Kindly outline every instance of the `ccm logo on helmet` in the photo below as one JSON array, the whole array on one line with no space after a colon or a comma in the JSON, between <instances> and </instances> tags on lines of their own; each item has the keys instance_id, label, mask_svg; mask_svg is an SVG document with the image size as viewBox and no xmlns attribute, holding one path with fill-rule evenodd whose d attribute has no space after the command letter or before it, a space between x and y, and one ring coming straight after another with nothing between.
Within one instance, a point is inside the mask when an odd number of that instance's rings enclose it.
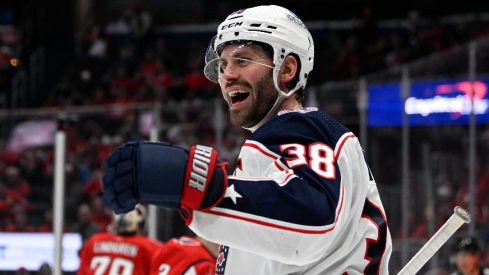
<instances>
[{"instance_id":1,"label":"ccm logo on helmet","mask_svg":"<svg viewBox=\"0 0 489 275\"><path fill-rule=\"evenodd\" d=\"M190 174L190 178L188 184L190 187L194 187L198 190L203 192L205 189L206 180L208 175L209 169L210 158L212 154L212 148L207 146L197 145L194 154L192 164L192 170Z\"/></svg>"},{"instance_id":2,"label":"ccm logo on helmet","mask_svg":"<svg viewBox=\"0 0 489 275\"><path fill-rule=\"evenodd\" d=\"M226 25L222 26L221 29L222 30L234 27L240 26L244 23L242 22L235 22L237 23L233 23Z\"/></svg>"}]
</instances>

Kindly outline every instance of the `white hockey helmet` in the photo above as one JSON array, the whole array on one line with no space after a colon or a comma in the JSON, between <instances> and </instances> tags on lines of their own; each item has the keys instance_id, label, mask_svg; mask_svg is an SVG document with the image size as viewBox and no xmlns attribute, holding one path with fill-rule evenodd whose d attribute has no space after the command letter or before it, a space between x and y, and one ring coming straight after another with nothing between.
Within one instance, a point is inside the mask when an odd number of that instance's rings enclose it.
<instances>
[{"instance_id":1,"label":"white hockey helmet","mask_svg":"<svg viewBox=\"0 0 489 275\"><path fill-rule=\"evenodd\" d=\"M282 96L289 97L300 88L304 88L306 84L309 74L313 70L314 54L314 45L312 37L310 33L302 21L291 11L282 7L274 5L267 6L259 6L251 8L238 10L230 15L219 25L217 34L210 43L206 56L206 60L205 74L209 80L218 83L220 78L220 70L218 62L213 62L219 58L223 48L228 45L243 42L259 42L267 44L273 48L274 78L275 87ZM297 55L300 60L300 69L298 82L295 87L286 93L280 90L277 83L277 77L285 57L292 53Z\"/></svg>"},{"instance_id":2,"label":"white hockey helmet","mask_svg":"<svg viewBox=\"0 0 489 275\"><path fill-rule=\"evenodd\" d=\"M133 235L143 230L147 216L147 212L144 206L140 204L137 204L134 210L124 214L115 215L115 230L117 234L124 235Z\"/></svg>"}]
</instances>

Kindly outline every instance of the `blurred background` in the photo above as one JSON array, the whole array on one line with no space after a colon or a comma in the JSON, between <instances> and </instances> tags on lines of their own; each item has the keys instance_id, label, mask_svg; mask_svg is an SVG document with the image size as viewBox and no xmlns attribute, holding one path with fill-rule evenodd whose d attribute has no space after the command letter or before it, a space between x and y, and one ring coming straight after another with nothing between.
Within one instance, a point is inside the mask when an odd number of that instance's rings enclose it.
<instances>
[{"instance_id":1,"label":"blurred background","mask_svg":"<svg viewBox=\"0 0 489 275\"><path fill-rule=\"evenodd\" d=\"M30 233L34 236L52 231L54 200L54 144L56 131L63 128L67 136L65 174L64 232L80 234L82 242L95 232L105 231L112 218L111 210L104 207L100 199L101 161L121 143L134 139L160 140L187 147L198 143L218 148L221 157L231 162L230 172L248 132L229 123L227 109L219 88L203 76L204 54L218 24L229 14L239 9L266 3L258 1L180 0L103 1L87 0L20 0L0 2L0 231L8 235L0 235L0 274L19 274L22 267L32 274L38 273L42 263L12 263L5 247L9 233ZM463 226L455 235L475 235L486 249L489 243L489 93L489 7L482 1L445 2L435 1L348 1L290 0L279 2L305 22L315 40L315 66L306 88L308 92L307 106L316 106L337 118L359 137L381 194L394 244L390 270L396 274L448 218L457 204L471 212L473 222ZM178 214L158 209L154 237L164 241L172 237L189 233ZM454 269L449 240L422 269L420 274L446 274ZM70 272L77 268L66 264L65 271ZM482 259L489 265L489 253Z\"/></svg>"}]
</instances>

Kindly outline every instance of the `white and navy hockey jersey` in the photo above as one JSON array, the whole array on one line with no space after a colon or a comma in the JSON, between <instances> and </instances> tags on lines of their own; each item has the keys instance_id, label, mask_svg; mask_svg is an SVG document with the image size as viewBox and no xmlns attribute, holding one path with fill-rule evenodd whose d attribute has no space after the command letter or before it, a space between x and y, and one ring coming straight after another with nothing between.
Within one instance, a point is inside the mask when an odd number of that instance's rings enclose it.
<instances>
[{"instance_id":1,"label":"white and navy hockey jersey","mask_svg":"<svg viewBox=\"0 0 489 275\"><path fill-rule=\"evenodd\" d=\"M189 226L195 233L209 240L222 244L217 261L217 274L235 275L263 274L267 275L290 274L326 274L331 275L388 274L388 264L392 249L391 235L388 229L385 214L374 179L366 163L363 151L356 136L327 114L314 108L306 108L299 110L282 112L265 123L246 140L241 150L234 175L228 177L228 186L224 199L216 206L207 211L194 211Z\"/></svg>"}]
</instances>

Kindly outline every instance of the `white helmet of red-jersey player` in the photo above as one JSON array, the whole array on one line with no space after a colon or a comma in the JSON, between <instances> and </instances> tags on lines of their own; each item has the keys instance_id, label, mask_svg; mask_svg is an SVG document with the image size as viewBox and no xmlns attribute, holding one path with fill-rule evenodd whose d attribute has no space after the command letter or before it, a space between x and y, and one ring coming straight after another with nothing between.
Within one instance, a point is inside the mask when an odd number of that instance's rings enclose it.
<instances>
[{"instance_id":1,"label":"white helmet of red-jersey player","mask_svg":"<svg viewBox=\"0 0 489 275\"><path fill-rule=\"evenodd\" d=\"M273 109L276 109L281 101L285 98L289 97L300 88L305 88L309 74L313 70L314 54L314 45L312 37L305 25L294 13L289 10L279 6L273 5L266 5L245 9L239 10L229 15L218 27L217 34L212 40L208 48L205 59L206 63L204 71L207 78L216 83L220 83L221 71L219 67L219 62L214 62L219 59L223 48L230 44L259 42L270 45L273 49L273 62L274 66L273 77L275 86L279 94L279 98ZM299 78L297 84L287 92L282 91L279 87L277 80L279 72L284 60L290 54L297 54L300 64Z\"/></svg>"}]
</instances>

